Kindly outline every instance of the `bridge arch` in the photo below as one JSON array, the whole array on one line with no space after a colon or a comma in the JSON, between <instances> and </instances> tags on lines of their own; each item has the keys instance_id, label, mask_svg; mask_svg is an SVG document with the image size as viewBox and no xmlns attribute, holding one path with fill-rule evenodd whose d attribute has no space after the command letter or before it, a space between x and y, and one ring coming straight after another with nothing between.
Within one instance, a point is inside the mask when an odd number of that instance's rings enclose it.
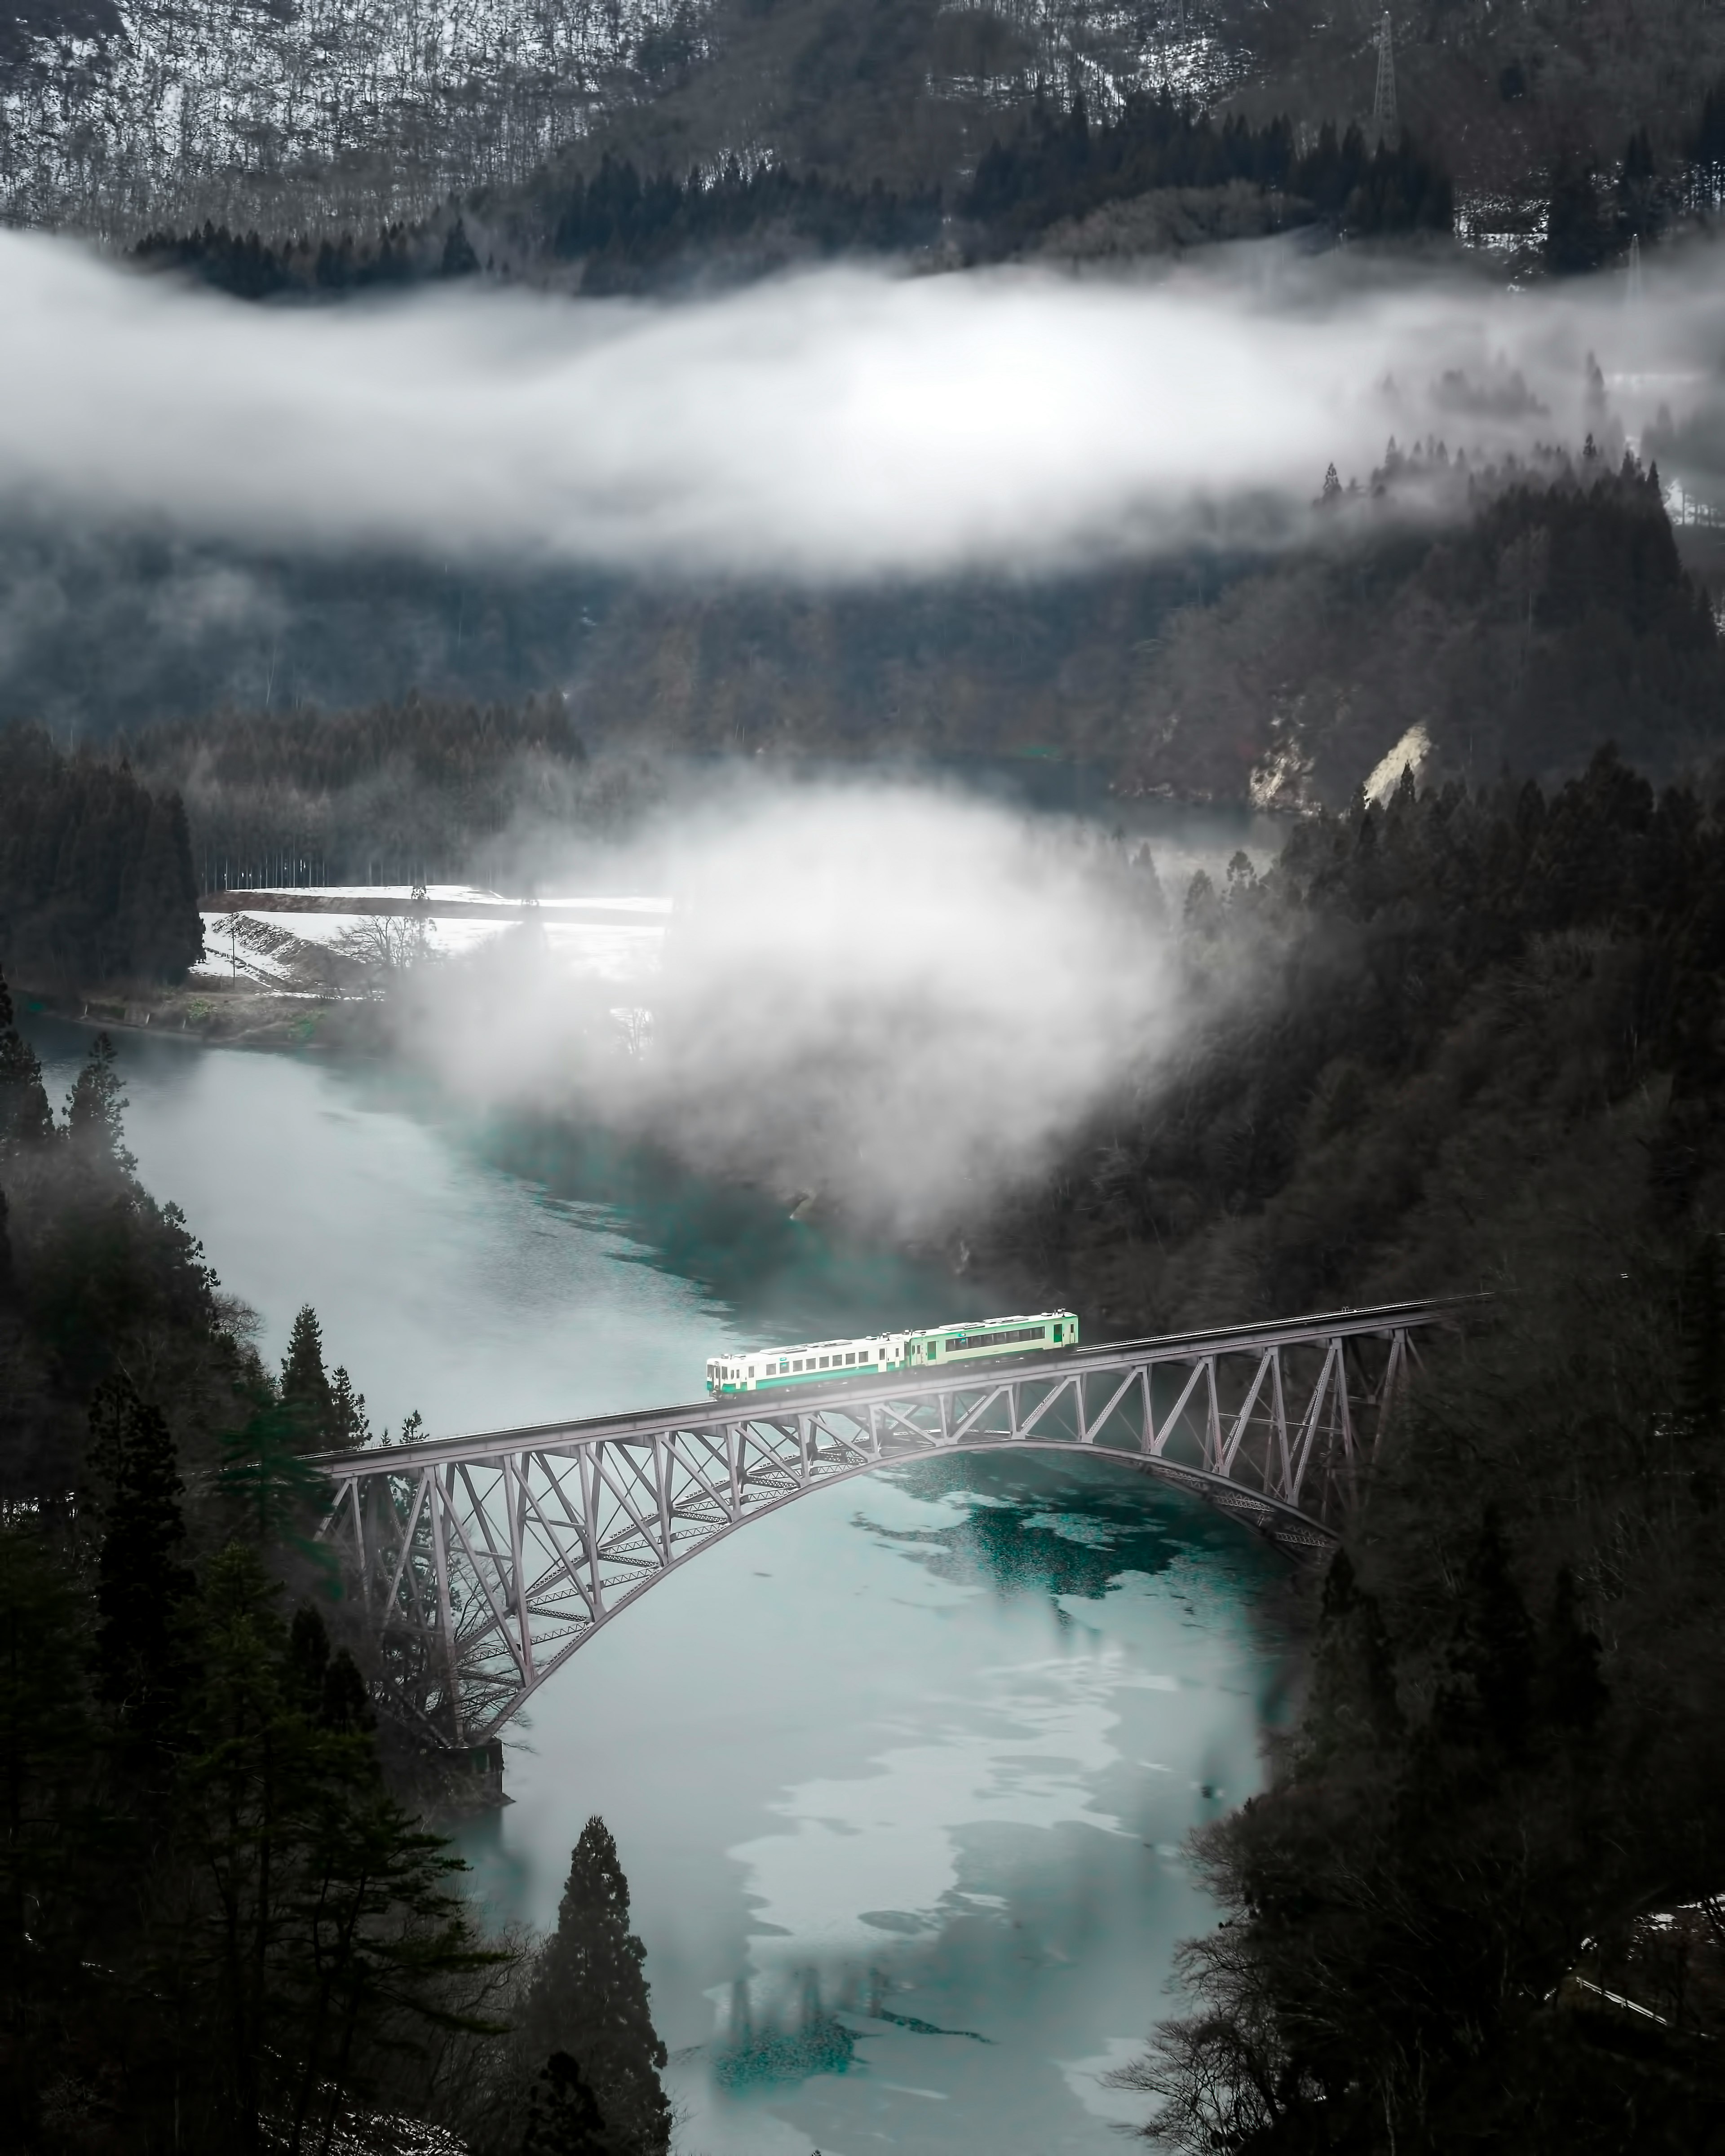
<instances>
[{"instance_id":1,"label":"bridge arch","mask_svg":"<svg viewBox=\"0 0 1725 2156\"><path fill-rule=\"evenodd\" d=\"M382 1661L386 1706L429 1743L460 1748L489 1741L587 1641L655 1584L731 1535L826 1485L948 1452L1087 1450L1194 1491L1290 1552L1319 1552L1334 1542L1333 1518L1376 1445L1417 1357L1416 1336L1461 1321L1471 1298L1333 1313L1250 1327L1108 1345L1022 1365L864 1380L794 1394L745 1395L680 1408L325 1456L334 1499L322 1531L351 1573Z\"/></svg>"}]
</instances>

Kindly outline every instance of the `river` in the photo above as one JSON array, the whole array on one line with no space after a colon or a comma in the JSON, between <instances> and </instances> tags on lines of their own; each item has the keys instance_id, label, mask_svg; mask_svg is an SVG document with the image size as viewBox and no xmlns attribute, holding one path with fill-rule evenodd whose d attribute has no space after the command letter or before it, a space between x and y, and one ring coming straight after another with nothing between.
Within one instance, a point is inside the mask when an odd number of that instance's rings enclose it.
<instances>
[{"instance_id":1,"label":"river","mask_svg":"<svg viewBox=\"0 0 1725 2156\"><path fill-rule=\"evenodd\" d=\"M1281 1560L1199 1503L1101 1459L956 1456L822 1490L703 1554L596 1636L509 1732L506 1807L465 1833L475 1887L497 1920L552 1923L572 1844L591 1812L614 1828L630 1881L685 2156L1102 2154L1145 2105L1102 2084L1165 2011L1174 1943L1215 1922L1180 1852L1186 1831L1250 1794L1287 1671L1276 1640ZM377 1073L131 1034L120 1038L129 1137L150 1189L182 1205L226 1286L257 1308L264 1354L279 1358L297 1306L317 1306L331 1362L347 1366L379 1424L420 1410L434 1435L696 1397L706 1356L734 1329L809 1334L976 1313L988 1292L782 1218L770 1201L692 1185L663 1164L533 1132L456 1122ZM87 1029L28 1021L56 1105L87 1046Z\"/></svg>"}]
</instances>

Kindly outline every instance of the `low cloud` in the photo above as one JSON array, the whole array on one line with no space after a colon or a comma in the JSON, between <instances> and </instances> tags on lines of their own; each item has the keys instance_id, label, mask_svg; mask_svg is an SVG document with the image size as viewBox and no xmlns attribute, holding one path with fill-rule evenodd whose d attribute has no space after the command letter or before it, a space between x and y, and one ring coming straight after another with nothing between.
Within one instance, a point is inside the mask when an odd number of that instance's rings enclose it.
<instances>
[{"instance_id":1,"label":"low cloud","mask_svg":"<svg viewBox=\"0 0 1725 2156\"><path fill-rule=\"evenodd\" d=\"M897 1232L929 1232L1039 1168L1128 1071L1152 1072L1193 1019L1148 861L1063 822L1032 822L1003 807L942 790L872 783L798 785L747 775L718 787L705 808L665 820L604 866L606 890L659 889L670 863L675 907L661 956L634 983L579 977L554 942L520 931L470 959L418 970L395 1009L403 1042L459 1099L483 1107L588 1116L669 1145L699 1168L754 1177L788 1198L798 1191L839 1200L850 1214Z\"/></svg>"},{"instance_id":2,"label":"low cloud","mask_svg":"<svg viewBox=\"0 0 1725 2156\"><path fill-rule=\"evenodd\" d=\"M1586 357L1595 352L1631 438L1665 402L1676 416L1705 397L1725 309L1713 259L1697 250L1630 308L1618 280L1515 295L1474 275L1367 276L1345 258L1304 263L1284 249L1241 249L1150 282L1100 281L1019 270L916 279L835 270L706 301L580 303L514 290L441 288L386 304L265 310L121 270L67 241L0 233L0 496L41 509L248 544L382 547L434 560L500 555L669 573L841 580L1055 569L1154 548L1297 533L1327 461L1363 477L1389 435L1439 434L1485 455L1579 439L1598 413Z\"/></svg>"}]
</instances>

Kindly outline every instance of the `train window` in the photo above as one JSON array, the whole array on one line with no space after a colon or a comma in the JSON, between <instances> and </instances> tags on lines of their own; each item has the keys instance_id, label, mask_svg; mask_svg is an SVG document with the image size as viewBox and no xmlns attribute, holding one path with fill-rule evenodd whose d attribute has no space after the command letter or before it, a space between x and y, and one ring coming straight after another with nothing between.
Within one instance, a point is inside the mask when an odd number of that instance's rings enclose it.
<instances>
[{"instance_id":1,"label":"train window","mask_svg":"<svg viewBox=\"0 0 1725 2156\"><path fill-rule=\"evenodd\" d=\"M829 1357L824 1356L819 1358L819 1368L829 1368Z\"/></svg>"}]
</instances>

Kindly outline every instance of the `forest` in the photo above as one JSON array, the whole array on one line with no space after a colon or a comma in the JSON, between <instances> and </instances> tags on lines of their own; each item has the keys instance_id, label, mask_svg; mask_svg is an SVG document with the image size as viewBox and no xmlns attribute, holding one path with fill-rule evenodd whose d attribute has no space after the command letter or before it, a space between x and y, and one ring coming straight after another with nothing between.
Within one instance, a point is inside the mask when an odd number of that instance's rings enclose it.
<instances>
[{"instance_id":1,"label":"forest","mask_svg":"<svg viewBox=\"0 0 1725 2156\"><path fill-rule=\"evenodd\" d=\"M59 1118L0 983L0 2091L8 2144L66 2152L293 2150L665 2156L670 2123L626 1881L604 1822L590 1820L574 1849L557 1928L544 1941L484 1935L462 1891L463 1865L424 1816L461 1795L425 1769L412 1738L376 1714L367 1637L314 1543L322 1484L308 1455L370 1439L364 1403L345 1370L326 1371L316 1313L300 1311L280 1373L266 1370L251 1342L258 1321L223 1289L183 1216L143 1189L126 1141L122 1086L112 1045L99 1034Z\"/></svg>"},{"instance_id":2,"label":"forest","mask_svg":"<svg viewBox=\"0 0 1725 2156\"><path fill-rule=\"evenodd\" d=\"M1330 121L1338 141L1373 109L1375 53L1367 17L1235 0L1162 0L1130 11L1017 4L938 8L925 0L557 0L526 18L381 0L339 0L285 15L137 0L28 0L0 34L0 204L9 221L83 229L127 246L146 233L258 232L267 247L302 234L311 247L435 222L439 235L479 204L478 256L516 261L550 232L531 205L613 160L641 175L716 173L767 151L791 172L866 197L875 186L905 202L939 189L954 201L980 153L1045 96L1067 109L1081 93L1098 118L1167 93L1261 128L1281 114L1310 140ZM1693 0L1661 0L1638 10L1632 35L1612 16L1573 9L1523 18L1462 0L1428 21L1396 24L1399 113L1436 169L1455 181L1464 225L1533 218L1561 169L1612 187L1625 141L1644 131L1661 177L1680 167L1694 137L1696 87L1715 79L1725 60L1717 22Z\"/></svg>"},{"instance_id":3,"label":"forest","mask_svg":"<svg viewBox=\"0 0 1725 2156\"><path fill-rule=\"evenodd\" d=\"M900 195L877 181L866 190L769 158L745 172L734 155L716 172L641 174L631 160L606 153L590 176L543 177L513 203L482 264L492 274L530 273L544 264L578 263L581 293L593 296L649 290L666 283L765 275L794 264L845 255L919 255L955 243L965 264L1006 256L1060 221L1163 189L1216 190L1240 185L1274 201L1280 224L1318 221L1347 239L1449 232L1454 221L1452 183L1408 138L1368 149L1360 128L1325 126L1303 155L1285 117L1256 128L1242 116L1222 123L1164 90L1154 97L1132 97L1116 117L1093 126L1081 95L1068 110L1038 99L1016 131L993 141L947 215L938 187ZM482 267L462 218L380 229L374 242L301 239L274 244L211 224L183 234L152 231L131 250L141 267L181 271L244 300L334 297L469 275Z\"/></svg>"},{"instance_id":4,"label":"forest","mask_svg":"<svg viewBox=\"0 0 1725 2156\"><path fill-rule=\"evenodd\" d=\"M1224 1917L1183 1953L1189 2003L1122 2081L1158 2104L1150 2138L1186 2151L1714 2149L1725 2114L1725 1936L1718 1738L1725 1690L1715 1540L1725 1457L1725 785L1716 765L1658 791L1607 747L1551 796L1527 779L1416 788L1301 824L1262 877L1240 855L1222 886L1195 877L1177 921L1187 965L1219 989L1212 1023L1136 1100L1117 1100L1033 1198L963 1231L980 1255L1068 1289L1122 1336L1465 1286L1493 1296L1491 1317L1430 1363L1311 1595L1312 1676L1302 1715L1273 1752L1268 1790L1199 1836L1196 1855Z\"/></svg>"},{"instance_id":5,"label":"forest","mask_svg":"<svg viewBox=\"0 0 1725 2156\"><path fill-rule=\"evenodd\" d=\"M1427 776L1478 785L1507 769L1552 784L1575 773L1597 744L1612 739L1628 759L1659 780L1674 778L1712 752L1725 664L1707 592L1688 570L1661 496L1658 473L1620 448L1615 464L1590 434L1577 458L1556 451L1528 463L1471 466L1435 442L1396 448L1349 493L1333 470L1323 493L1329 538L1239 576L1213 604L1187 605L1166 623L1129 721L1090 735L1091 752L1111 760L1126 791L1164 786L1292 808L1336 807L1409 729L1425 733ZM1455 511L1435 534L1392 513L1402 491L1421 492ZM1483 388L1458 377L1451 386L1459 426ZM1610 418L1599 398L1600 439L1610 440Z\"/></svg>"},{"instance_id":6,"label":"forest","mask_svg":"<svg viewBox=\"0 0 1725 2156\"><path fill-rule=\"evenodd\" d=\"M235 711L159 726L117 741L110 752L147 784L183 799L189 846L203 891L267 884L453 881L485 875L486 862L511 861L533 829L553 825L566 834L599 835L635 814L656 789L649 768L624 756L591 759L563 699L553 694L511 705L474 703L411 694L401 701L341 711Z\"/></svg>"},{"instance_id":7,"label":"forest","mask_svg":"<svg viewBox=\"0 0 1725 2156\"><path fill-rule=\"evenodd\" d=\"M1132 97L1116 116L1094 126L1081 96L1065 111L1054 111L1039 100L1017 136L993 143L982 157L963 207L998 246L1106 204L1165 188L1214 188L1236 182L1295 199L1291 221L1316 215L1345 238L1450 232L1454 213L1452 183L1404 134L1394 146L1379 138L1370 151L1358 125L1338 131L1327 122L1302 155L1286 116L1256 127L1242 114L1221 123L1163 92L1154 97Z\"/></svg>"},{"instance_id":8,"label":"forest","mask_svg":"<svg viewBox=\"0 0 1725 2156\"><path fill-rule=\"evenodd\" d=\"M1132 796L1285 814L1280 846L1169 891L1124 831L1095 845L1196 1017L1005 1193L968 1199L922 1256L1078 1310L1098 1341L1454 1289L1490 1298L1425 1363L1325 1558L1289 1586L1307 1675L1255 1795L1189 1845L1216 1917L1181 1949L1182 1994L1113 2079L1151 2143L1199 2156L1705 2156L1725 2145L1725 1618L1717 1545L1725 1481L1725 680L1718 562L1666 508L1680 434L1661 421L1630 444L1579 337L1584 439L1487 461L1459 447L1481 419L1560 433L1517 374L1443 377L1444 439L1409 439L1386 380L1380 463L1312 474L1301 542L1140 556L1045 576L704 585L470 555L439 531L419 557L200 540L166 520L100 530L19 498L0 521L0 968L23 996L175 984L202 953L199 892L251 883L484 881L626 834L693 764L1035 766ZM98 240L165 305L178 279L281 312L234 318L290 335L413 289L534 286L552 304L678 299L846 259L942 277L1032 264L1053 284L1247 232L1373 271L1418 256L1493 285L1626 273L1681 238L1705 277L1725 195L1725 26L1696 0L1530 13L1471 0L1392 23L1396 116L1386 123L1370 16L1232 0L1113 10L907 0L554 0L532 12L336 0L234 10L201 0L24 0L0 23L0 216ZM0 981L0 2133L43 2155L668 2156L673 2126L627 1879L603 1820L583 1827L548 1938L486 1930L448 1831L476 1796L470 1762L428 1757L390 1713L372 1639L317 1543L320 1450L389 1442L305 1306L278 1368L180 1212L146 1189L127 1142L120 1056L98 1035L64 1105L53 1103Z\"/></svg>"},{"instance_id":9,"label":"forest","mask_svg":"<svg viewBox=\"0 0 1725 2156\"><path fill-rule=\"evenodd\" d=\"M188 829L181 796L142 785L125 760L59 752L39 728L0 730L0 963L39 982L70 990L98 980L177 980L203 952L203 940Z\"/></svg>"}]
</instances>

